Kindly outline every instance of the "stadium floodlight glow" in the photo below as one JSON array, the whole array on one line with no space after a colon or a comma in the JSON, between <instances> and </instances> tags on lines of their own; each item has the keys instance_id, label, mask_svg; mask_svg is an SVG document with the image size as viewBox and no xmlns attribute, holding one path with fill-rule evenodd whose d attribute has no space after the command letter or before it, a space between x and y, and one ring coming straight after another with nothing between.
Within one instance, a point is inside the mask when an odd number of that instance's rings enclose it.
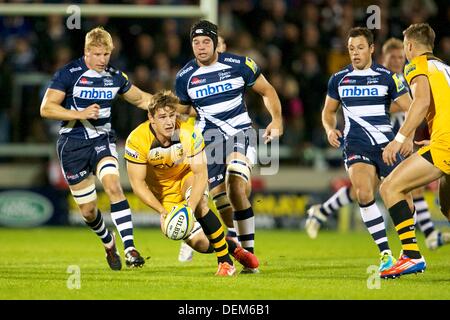
<instances>
[{"instance_id":1,"label":"stadium floodlight glow","mask_svg":"<svg viewBox=\"0 0 450 320\"><path fill-rule=\"evenodd\" d=\"M80 10L83 17L104 15L110 17L131 17L178 18L201 17L209 20L214 23L217 23L218 15L218 0L200 0L200 5L126 5L104 4L79 4ZM60 15L67 15L67 9L70 4L36 4L28 3L24 4L16 3L0 3L0 10L1 16L37 16Z\"/></svg>"}]
</instances>

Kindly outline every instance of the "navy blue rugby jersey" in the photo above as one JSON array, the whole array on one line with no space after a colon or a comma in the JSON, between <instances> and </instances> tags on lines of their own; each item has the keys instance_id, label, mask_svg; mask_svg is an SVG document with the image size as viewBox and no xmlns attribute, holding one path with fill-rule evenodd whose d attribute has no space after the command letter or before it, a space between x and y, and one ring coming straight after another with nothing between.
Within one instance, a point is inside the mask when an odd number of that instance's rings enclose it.
<instances>
[{"instance_id":1,"label":"navy blue rugby jersey","mask_svg":"<svg viewBox=\"0 0 450 320\"><path fill-rule=\"evenodd\" d=\"M103 134L108 134L111 130L111 113L112 103L118 94L124 94L132 87L126 74L108 65L106 69L100 73L87 67L82 56L81 58L74 60L56 72L47 88L63 91L66 95L62 105L65 109L72 110L82 111L90 105L96 103L100 106L100 110L98 119L62 121L61 125L60 134L80 139L88 139L95 138Z\"/></svg>"},{"instance_id":2,"label":"navy blue rugby jersey","mask_svg":"<svg viewBox=\"0 0 450 320\"><path fill-rule=\"evenodd\" d=\"M227 53L220 53L217 61L212 65L200 67L194 58L189 62L178 72L175 83L176 93L183 104L192 105L195 109L197 113L197 120L196 125L203 133L210 129L218 129L225 136L231 136L236 134L241 131L251 127L252 122L248 114L244 98L246 88L252 86L261 73L260 68L251 58Z\"/></svg>"},{"instance_id":3,"label":"navy blue rugby jersey","mask_svg":"<svg viewBox=\"0 0 450 320\"><path fill-rule=\"evenodd\" d=\"M344 136L344 148L353 147L351 148L369 149L382 147L394 138L393 129L390 120L389 108L392 100L395 100L402 95L408 92L402 81L398 78L396 74L376 63L372 63L370 68L363 70L355 70L352 65L349 65L342 70L332 75L329 81L327 94L332 98L340 101L343 111L345 121Z\"/></svg>"},{"instance_id":4,"label":"navy blue rugby jersey","mask_svg":"<svg viewBox=\"0 0 450 320\"><path fill-rule=\"evenodd\" d=\"M391 124L393 128L393 131L394 135L397 134L402 124L404 123L405 119L405 112L401 112L403 111L399 112L391 113ZM409 87L406 80L403 75L404 74L398 74L397 72L397 77L400 79L407 89L409 93Z\"/></svg>"}]
</instances>

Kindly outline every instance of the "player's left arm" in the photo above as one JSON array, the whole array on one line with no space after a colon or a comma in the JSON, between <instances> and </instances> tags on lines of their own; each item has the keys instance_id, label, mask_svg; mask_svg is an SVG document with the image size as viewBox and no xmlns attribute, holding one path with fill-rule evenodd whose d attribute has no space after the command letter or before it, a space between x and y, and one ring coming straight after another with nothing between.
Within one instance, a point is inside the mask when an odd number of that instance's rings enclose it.
<instances>
[{"instance_id":1,"label":"player's left arm","mask_svg":"<svg viewBox=\"0 0 450 320\"><path fill-rule=\"evenodd\" d=\"M400 128L394 140L387 145L383 152L383 161L391 166L395 161L397 152L399 152L407 137L411 136L419 125L421 124L427 113L431 100L431 96L430 85L427 76L423 75L417 75L411 82L410 88L412 93L413 99L403 124Z\"/></svg>"},{"instance_id":2,"label":"player's left arm","mask_svg":"<svg viewBox=\"0 0 450 320\"><path fill-rule=\"evenodd\" d=\"M262 96L264 104L267 109L272 117L272 121L267 127L263 136L264 140L266 144L271 140L282 135L283 133L283 124L281 108L281 104L277 93L273 86L266 79L263 74L260 74L252 87L253 90Z\"/></svg>"},{"instance_id":3,"label":"player's left arm","mask_svg":"<svg viewBox=\"0 0 450 320\"><path fill-rule=\"evenodd\" d=\"M132 87L121 96L128 102L136 106L141 109L148 111L148 108L152 95L148 93L143 91L137 87L133 85L130 86Z\"/></svg>"},{"instance_id":4,"label":"player's left arm","mask_svg":"<svg viewBox=\"0 0 450 320\"><path fill-rule=\"evenodd\" d=\"M411 104L412 100L409 93L405 93L397 98L397 99L392 101L390 107L390 111L391 113L400 112L407 112Z\"/></svg>"},{"instance_id":5,"label":"player's left arm","mask_svg":"<svg viewBox=\"0 0 450 320\"><path fill-rule=\"evenodd\" d=\"M207 169L207 163L206 154L204 150L191 157L188 157L188 162L192 171L194 176L194 180L189 200L188 201L188 206L195 210L201 199L207 186L207 176L208 178Z\"/></svg>"},{"instance_id":6,"label":"player's left arm","mask_svg":"<svg viewBox=\"0 0 450 320\"><path fill-rule=\"evenodd\" d=\"M410 106L412 101L410 94L409 95L409 92L403 94L393 101L392 100L390 112L405 112L405 117L406 117ZM407 137L400 150L400 154L405 157L410 155L414 150L414 143L413 141L415 133L415 129L411 134L411 135Z\"/></svg>"},{"instance_id":7,"label":"player's left arm","mask_svg":"<svg viewBox=\"0 0 450 320\"><path fill-rule=\"evenodd\" d=\"M417 128L421 124L427 113L431 102L431 94L429 81L427 76L423 75L419 75L412 79L410 88L411 88L413 99L404 122L399 131L403 136L410 136Z\"/></svg>"}]
</instances>

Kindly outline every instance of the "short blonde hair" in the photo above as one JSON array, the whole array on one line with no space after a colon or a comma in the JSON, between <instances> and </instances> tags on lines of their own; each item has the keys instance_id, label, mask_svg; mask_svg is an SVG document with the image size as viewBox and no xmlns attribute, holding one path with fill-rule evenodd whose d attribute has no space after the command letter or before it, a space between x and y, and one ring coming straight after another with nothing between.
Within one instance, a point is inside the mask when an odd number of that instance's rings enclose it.
<instances>
[{"instance_id":1,"label":"short blonde hair","mask_svg":"<svg viewBox=\"0 0 450 320\"><path fill-rule=\"evenodd\" d=\"M435 32L432 28L428 23L418 23L410 25L405 31L404 29L403 33L404 37L408 38L408 40L412 40L419 44L423 45L432 49L434 48Z\"/></svg>"},{"instance_id":2,"label":"short blonde hair","mask_svg":"<svg viewBox=\"0 0 450 320\"><path fill-rule=\"evenodd\" d=\"M392 50L397 49L403 49L403 44L401 40L393 37L389 39L383 44L382 51L383 56Z\"/></svg>"},{"instance_id":3,"label":"short blonde hair","mask_svg":"<svg viewBox=\"0 0 450 320\"><path fill-rule=\"evenodd\" d=\"M158 109L168 107L171 109L176 110L177 104L181 103L179 99L172 91L168 90L161 90L152 96L148 107L148 111L153 117Z\"/></svg>"},{"instance_id":4,"label":"short blonde hair","mask_svg":"<svg viewBox=\"0 0 450 320\"><path fill-rule=\"evenodd\" d=\"M103 47L110 51L112 51L114 48L113 42L110 33L106 31L103 27L96 27L87 33L85 37L85 51L94 46L97 47Z\"/></svg>"}]
</instances>

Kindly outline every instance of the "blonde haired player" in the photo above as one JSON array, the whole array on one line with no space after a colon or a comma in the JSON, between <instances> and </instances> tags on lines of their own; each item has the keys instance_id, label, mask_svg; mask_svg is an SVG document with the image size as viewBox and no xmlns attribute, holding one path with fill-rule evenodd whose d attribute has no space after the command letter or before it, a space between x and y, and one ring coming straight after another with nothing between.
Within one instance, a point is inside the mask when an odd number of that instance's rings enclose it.
<instances>
[{"instance_id":1,"label":"blonde haired player","mask_svg":"<svg viewBox=\"0 0 450 320\"><path fill-rule=\"evenodd\" d=\"M111 269L120 270L122 266L116 247L114 234L106 228L101 214L97 207L97 199L95 181L95 175L102 184L111 204L111 217L119 232L124 245L126 264L130 267L141 267L145 262L134 246L132 215L129 205L120 184L118 158L115 142L116 138L111 126L112 101L119 95L132 104L145 110L151 96L130 83L127 76L108 64L114 47L111 35L101 27L97 27L87 33L85 39L84 56L71 62L56 72L46 92L41 105L40 113L42 117L62 121L57 144L59 160L73 196L87 225L98 235L105 247L107 261Z\"/></svg>"},{"instance_id":2,"label":"blonde haired player","mask_svg":"<svg viewBox=\"0 0 450 320\"><path fill-rule=\"evenodd\" d=\"M239 246L232 240L225 239L224 229L219 219L208 207L208 198L205 194L207 183L206 157L204 149L205 145L201 132L194 128L192 121L178 121L176 110L179 100L171 91L160 91L153 96L148 108L148 114L149 120L143 123L133 130L126 141L125 156L130 183L135 194L147 205L161 214L161 226L166 215L174 206L184 203L194 210L198 222L186 240L187 244L199 252L208 253L215 251L218 261L218 270L216 275L223 276L231 276L235 274L236 270L230 257L229 252L246 267L257 267L258 261L253 254Z\"/></svg>"},{"instance_id":3,"label":"blonde haired player","mask_svg":"<svg viewBox=\"0 0 450 320\"><path fill-rule=\"evenodd\" d=\"M381 185L380 192L392 218L402 244L402 253L400 258L394 266L380 274L382 278L396 277L406 274L422 272L426 269L426 263L417 244L412 213L405 199L405 194L418 187L426 185L436 179L440 179L439 199L442 213L450 220L450 204L449 199L450 183L450 150L450 110L448 106L450 95L450 67L433 55L435 32L427 23L411 24L404 32L404 51L409 64L405 66L405 77L410 87L413 99L404 123L400 128L394 140L387 145L383 153L383 160L388 164L392 164L395 155L425 118L427 120L431 138L429 145L424 147L401 163L386 179Z\"/></svg>"}]
</instances>

